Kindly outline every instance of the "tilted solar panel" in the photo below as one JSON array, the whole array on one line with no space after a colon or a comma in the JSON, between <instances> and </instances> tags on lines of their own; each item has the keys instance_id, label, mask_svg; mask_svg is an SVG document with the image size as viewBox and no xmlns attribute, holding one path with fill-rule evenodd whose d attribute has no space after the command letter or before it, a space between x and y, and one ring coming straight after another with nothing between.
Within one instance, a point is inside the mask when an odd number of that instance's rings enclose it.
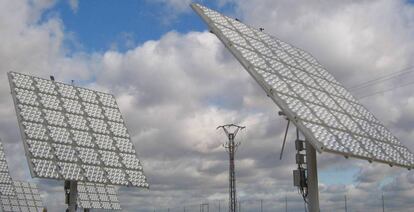
<instances>
[{"instance_id":1,"label":"tilted solar panel","mask_svg":"<svg viewBox=\"0 0 414 212\"><path fill-rule=\"evenodd\" d=\"M252 27L246 25L237 20L223 15L199 4L191 4L192 8L197 12L208 25L210 29L224 44L248 72L260 85L265 90L267 94L284 112L288 117L299 128L306 138L319 152L326 151L349 156L410 168L414 165L414 155L404 146L363 106L315 59L308 53Z\"/></svg>"},{"instance_id":2,"label":"tilted solar panel","mask_svg":"<svg viewBox=\"0 0 414 212\"><path fill-rule=\"evenodd\" d=\"M147 188L148 186L140 161L137 156L126 126L113 95L62 83L9 71L8 76L22 137L32 176L35 177L65 180L84 181L99 183L141 187Z\"/></svg>"},{"instance_id":3,"label":"tilted solar panel","mask_svg":"<svg viewBox=\"0 0 414 212\"><path fill-rule=\"evenodd\" d=\"M78 182L78 198L77 200L79 207L84 208L91 209L93 208L98 209L117 210L121 210L120 203L118 199L116 190L114 186L106 185L102 184L88 183Z\"/></svg>"},{"instance_id":4,"label":"tilted solar panel","mask_svg":"<svg viewBox=\"0 0 414 212\"><path fill-rule=\"evenodd\" d=\"M14 181L13 185L16 191L14 196L8 196L0 195L0 204L3 211L26 212L41 212L44 208L40 193L35 183L31 183Z\"/></svg>"},{"instance_id":5,"label":"tilted solar panel","mask_svg":"<svg viewBox=\"0 0 414 212\"><path fill-rule=\"evenodd\" d=\"M0 141L0 195L7 195L5 196L15 195L14 187L13 186L13 182L9 172L8 165L6 160L2 142Z\"/></svg>"}]
</instances>

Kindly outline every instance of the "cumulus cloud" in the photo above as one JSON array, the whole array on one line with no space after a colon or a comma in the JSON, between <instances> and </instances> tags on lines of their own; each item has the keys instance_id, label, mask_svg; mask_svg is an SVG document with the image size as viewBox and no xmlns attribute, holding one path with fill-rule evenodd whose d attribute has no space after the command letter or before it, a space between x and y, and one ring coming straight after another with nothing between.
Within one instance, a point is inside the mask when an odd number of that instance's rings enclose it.
<instances>
[{"instance_id":1,"label":"cumulus cloud","mask_svg":"<svg viewBox=\"0 0 414 212\"><path fill-rule=\"evenodd\" d=\"M228 52L214 35L206 31L183 34L172 31L162 36L159 40L147 41L124 52L112 49L99 53L76 52L70 56L66 54L65 44L72 34L65 31L64 24L57 16L41 20L41 13L54 5L55 1L39 1L29 4L25 1L1 1L0 9L0 23L0 69L3 75L0 79L0 115L0 134L4 141L8 159L12 176L19 180L30 180L26 160L21 156L23 152L5 73L11 70L46 77L54 74L59 82L74 79L81 85L115 94L150 183L151 191L145 191L129 188L120 188L120 198L125 211L153 211L154 207L182 209L184 205L194 204L189 209L199 210L199 203L209 201L212 208L226 207L227 189L227 156L221 145L227 139L214 127L227 123L237 123L247 126L246 131L241 133L239 139L243 142L237 153L237 171L239 196L245 209L258 210L260 199L264 199L264 208L276 210L284 207L286 196L290 211L303 211L303 202L292 185L291 172L295 167L293 142L288 142L283 161L278 159L285 123L277 114L278 109ZM220 4L233 3L236 7L238 16L251 25L265 27L265 31L312 53L342 82L349 86L381 73L388 73L412 64L414 49L413 37L414 9L404 1L270 1L232 1L222 0ZM341 157L326 153L318 156L320 172L333 167L354 167L358 171L349 184L320 183L322 208L331 212L343 208L343 196L347 195L353 211L372 211L381 207L380 192L384 193L393 211L405 211L413 206L410 200L414 179L411 173L401 169L354 159L347 160ZM413 135L411 118L413 102L405 90L373 97L363 102L413 150L414 146L408 139ZM46 180L34 180L39 183L50 211L60 211L64 208L62 183ZM188 10L189 1L158 1L178 11Z\"/></svg>"},{"instance_id":2,"label":"cumulus cloud","mask_svg":"<svg viewBox=\"0 0 414 212\"><path fill-rule=\"evenodd\" d=\"M79 6L79 1L77 0L69 0L69 2L68 2L70 7L74 13L77 13Z\"/></svg>"},{"instance_id":3,"label":"cumulus cloud","mask_svg":"<svg viewBox=\"0 0 414 212\"><path fill-rule=\"evenodd\" d=\"M169 8L175 9L177 13L179 13L184 11L188 11L189 8L188 7L192 1L190 0L157 0L155 1L164 4Z\"/></svg>"}]
</instances>

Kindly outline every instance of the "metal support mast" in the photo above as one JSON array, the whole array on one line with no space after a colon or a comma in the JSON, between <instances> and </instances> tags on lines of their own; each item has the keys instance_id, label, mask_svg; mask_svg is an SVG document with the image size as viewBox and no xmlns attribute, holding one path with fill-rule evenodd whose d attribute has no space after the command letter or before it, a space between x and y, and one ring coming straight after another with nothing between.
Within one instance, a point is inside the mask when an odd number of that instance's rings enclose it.
<instances>
[{"instance_id":1,"label":"metal support mast","mask_svg":"<svg viewBox=\"0 0 414 212\"><path fill-rule=\"evenodd\" d=\"M228 142L222 145L226 148L226 149L229 154L229 160L230 164L229 169L229 212L237 212L237 204L236 187L235 166L234 159L237 148L240 144L240 142L235 143L235 138L237 134L240 130L244 129L246 127L236 125L234 124L228 124L226 125L218 126L217 129L223 129L228 139Z\"/></svg>"},{"instance_id":2,"label":"metal support mast","mask_svg":"<svg viewBox=\"0 0 414 212\"><path fill-rule=\"evenodd\" d=\"M297 127L296 133L295 147L297 151L296 156L296 161L298 168L293 171L294 186L298 187L301 194L304 200L307 205L310 212L319 212L319 194L318 185L317 164L317 160L316 151L312 145L306 140L300 140L299 131ZM289 120L288 123L283 142L285 143L288 130ZM284 115L283 113L279 113L279 115ZM281 154L282 156L283 149ZM302 152L305 151L305 153Z\"/></svg>"},{"instance_id":3,"label":"metal support mast","mask_svg":"<svg viewBox=\"0 0 414 212\"><path fill-rule=\"evenodd\" d=\"M317 164L316 151L313 146L308 142L310 141L306 141L306 146L307 178L308 194L307 198L309 210L311 212L318 212L320 211L319 206L319 196L318 183Z\"/></svg>"},{"instance_id":4,"label":"metal support mast","mask_svg":"<svg viewBox=\"0 0 414 212\"><path fill-rule=\"evenodd\" d=\"M219 210L217 211L221 212L221 200L218 200L219 204L218 208Z\"/></svg>"},{"instance_id":5,"label":"metal support mast","mask_svg":"<svg viewBox=\"0 0 414 212\"><path fill-rule=\"evenodd\" d=\"M345 212L349 211L348 210L347 203L347 195L344 196L345 204Z\"/></svg>"},{"instance_id":6,"label":"metal support mast","mask_svg":"<svg viewBox=\"0 0 414 212\"><path fill-rule=\"evenodd\" d=\"M65 193L66 197L66 204L68 204L67 212L76 212L77 208L77 198L78 194L77 185L77 181L70 181L66 180L64 184Z\"/></svg>"},{"instance_id":7,"label":"metal support mast","mask_svg":"<svg viewBox=\"0 0 414 212\"><path fill-rule=\"evenodd\" d=\"M288 212L288 202L286 194L285 197L285 212Z\"/></svg>"}]
</instances>

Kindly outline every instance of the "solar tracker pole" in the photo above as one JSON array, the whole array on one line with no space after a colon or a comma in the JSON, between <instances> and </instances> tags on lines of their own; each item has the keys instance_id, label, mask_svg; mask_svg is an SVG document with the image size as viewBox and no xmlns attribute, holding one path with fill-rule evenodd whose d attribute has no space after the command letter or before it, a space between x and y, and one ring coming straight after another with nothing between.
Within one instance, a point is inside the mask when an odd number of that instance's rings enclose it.
<instances>
[{"instance_id":1,"label":"solar tracker pole","mask_svg":"<svg viewBox=\"0 0 414 212\"><path fill-rule=\"evenodd\" d=\"M70 181L66 180L65 183L65 191L67 196L68 194L68 202L67 200L68 207L67 211L70 212L76 212L77 208L77 198L78 194L77 187L77 181Z\"/></svg>"},{"instance_id":2,"label":"solar tracker pole","mask_svg":"<svg viewBox=\"0 0 414 212\"><path fill-rule=\"evenodd\" d=\"M320 211L319 206L319 196L318 183L317 168L317 164L316 151L313 146L308 142L310 141L306 141L306 148L307 170L307 176L308 196L307 195L308 202L308 206L309 212L318 212Z\"/></svg>"}]
</instances>

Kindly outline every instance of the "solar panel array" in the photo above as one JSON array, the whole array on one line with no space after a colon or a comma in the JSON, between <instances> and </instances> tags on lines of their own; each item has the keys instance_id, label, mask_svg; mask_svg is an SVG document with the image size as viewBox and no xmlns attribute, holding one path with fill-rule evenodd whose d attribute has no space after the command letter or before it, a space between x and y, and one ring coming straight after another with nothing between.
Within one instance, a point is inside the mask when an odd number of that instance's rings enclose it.
<instances>
[{"instance_id":1,"label":"solar panel array","mask_svg":"<svg viewBox=\"0 0 414 212\"><path fill-rule=\"evenodd\" d=\"M128 131L113 95L40 78L9 71L8 75L19 124L27 156L29 160L29 166L33 177L67 180L84 181L99 183L141 187L147 188L148 186L143 170L132 143Z\"/></svg>"},{"instance_id":2,"label":"solar panel array","mask_svg":"<svg viewBox=\"0 0 414 212\"><path fill-rule=\"evenodd\" d=\"M5 156L4 150L1 141L0 142L0 195L15 195L12 179L10 175L7 163Z\"/></svg>"},{"instance_id":3,"label":"solar panel array","mask_svg":"<svg viewBox=\"0 0 414 212\"><path fill-rule=\"evenodd\" d=\"M106 185L102 184L88 183L78 182L78 206L82 208L95 209L121 210L119 199L118 201L116 190L114 186Z\"/></svg>"},{"instance_id":4,"label":"solar panel array","mask_svg":"<svg viewBox=\"0 0 414 212\"><path fill-rule=\"evenodd\" d=\"M308 53L252 27L198 4L192 4L192 8L199 14L208 25L212 32L217 36L244 67L274 101L300 129L305 136L318 151L329 151L338 154L382 162L388 164L411 168L414 163L414 155L404 146L363 106L315 59Z\"/></svg>"},{"instance_id":5,"label":"solar panel array","mask_svg":"<svg viewBox=\"0 0 414 212\"><path fill-rule=\"evenodd\" d=\"M0 195L0 203L2 211L27 212L39 212L43 210L43 205L41 197L38 189L36 184L31 183L14 181L13 184L17 195L11 196Z\"/></svg>"}]
</instances>

